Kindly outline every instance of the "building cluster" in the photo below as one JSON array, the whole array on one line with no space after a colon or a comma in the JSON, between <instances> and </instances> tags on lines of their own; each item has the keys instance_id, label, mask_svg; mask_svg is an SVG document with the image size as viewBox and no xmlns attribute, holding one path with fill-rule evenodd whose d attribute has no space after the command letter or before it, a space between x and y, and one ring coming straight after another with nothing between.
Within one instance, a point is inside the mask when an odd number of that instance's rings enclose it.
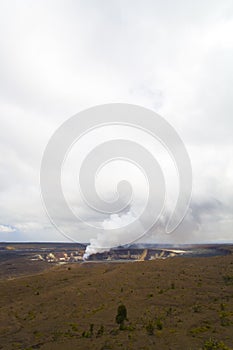
<instances>
[{"instance_id":1,"label":"building cluster","mask_svg":"<svg viewBox=\"0 0 233 350\"><path fill-rule=\"evenodd\" d=\"M114 249L107 252L98 253L90 255L87 260L90 261L137 261L151 260L160 259L164 259L182 254L183 254L183 251L164 249ZM46 252L35 255L30 260L45 261L49 263L68 263L79 262L83 261L84 249L80 249L80 250L72 252L68 251L64 252L59 251L57 252Z\"/></svg>"},{"instance_id":2,"label":"building cluster","mask_svg":"<svg viewBox=\"0 0 233 350\"><path fill-rule=\"evenodd\" d=\"M61 263L74 262L78 262L83 260L83 255L84 251L76 251L74 252L51 252L44 254L38 254L32 257L31 260L41 261L45 261L51 263Z\"/></svg>"}]
</instances>

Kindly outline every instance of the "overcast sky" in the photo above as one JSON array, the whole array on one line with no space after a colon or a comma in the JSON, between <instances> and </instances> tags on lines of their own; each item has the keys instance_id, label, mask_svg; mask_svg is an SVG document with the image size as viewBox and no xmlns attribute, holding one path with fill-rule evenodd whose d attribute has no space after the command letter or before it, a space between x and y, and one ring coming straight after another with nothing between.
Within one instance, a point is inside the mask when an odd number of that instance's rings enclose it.
<instances>
[{"instance_id":1,"label":"overcast sky","mask_svg":"<svg viewBox=\"0 0 233 350\"><path fill-rule=\"evenodd\" d=\"M189 212L181 227L173 236L165 237L154 232L146 240L187 243L196 242L233 241L233 29L233 0L176 1L94 0L90 1L58 0L24 1L0 0L0 203L0 241L64 241L65 239L51 224L45 213L41 200L39 179L41 159L46 145L53 133L65 120L83 109L99 104L117 102L137 104L151 109L163 116L177 131L187 147L193 167L193 196ZM80 241L89 241L88 232L80 230Z\"/></svg>"}]
</instances>

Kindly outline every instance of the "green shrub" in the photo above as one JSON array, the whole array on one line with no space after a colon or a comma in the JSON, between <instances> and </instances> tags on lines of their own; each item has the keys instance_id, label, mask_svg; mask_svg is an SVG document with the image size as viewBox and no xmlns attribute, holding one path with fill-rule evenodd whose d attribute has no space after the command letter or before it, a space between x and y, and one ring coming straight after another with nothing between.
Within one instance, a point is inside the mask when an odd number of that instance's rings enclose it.
<instances>
[{"instance_id":1,"label":"green shrub","mask_svg":"<svg viewBox=\"0 0 233 350\"><path fill-rule=\"evenodd\" d=\"M221 326L229 326L231 323L228 317L229 313L228 313L224 311L220 312L220 320Z\"/></svg>"},{"instance_id":2,"label":"green shrub","mask_svg":"<svg viewBox=\"0 0 233 350\"><path fill-rule=\"evenodd\" d=\"M82 336L84 338L91 338L91 335L89 331L83 331Z\"/></svg>"},{"instance_id":3,"label":"green shrub","mask_svg":"<svg viewBox=\"0 0 233 350\"><path fill-rule=\"evenodd\" d=\"M221 341L219 342L215 340L210 338L209 340L205 341L204 346L203 344L202 350L230 350L230 348L229 348Z\"/></svg>"},{"instance_id":4,"label":"green shrub","mask_svg":"<svg viewBox=\"0 0 233 350\"><path fill-rule=\"evenodd\" d=\"M223 277L224 283L227 285L232 285L233 283L233 276L226 275L224 276Z\"/></svg>"},{"instance_id":5,"label":"green shrub","mask_svg":"<svg viewBox=\"0 0 233 350\"><path fill-rule=\"evenodd\" d=\"M201 311L201 306L197 304L196 304L194 305L193 306L193 312L198 313Z\"/></svg>"},{"instance_id":6,"label":"green shrub","mask_svg":"<svg viewBox=\"0 0 233 350\"><path fill-rule=\"evenodd\" d=\"M96 337L101 337L103 335L104 331L104 327L105 326L101 325L97 332Z\"/></svg>"},{"instance_id":7,"label":"green shrub","mask_svg":"<svg viewBox=\"0 0 233 350\"><path fill-rule=\"evenodd\" d=\"M153 321L150 320L146 325L145 328L147 332L148 335L154 335L155 326Z\"/></svg>"},{"instance_id":8,"label":"green shrub","mask_svg":"<svg viewBox=\"0 0 233 350\"><path fill-rule=\"evenodd\" d=\"M93 335L94 325L95 324L90 324L89 333L90 331L91 337Z\"/></svg>"},{"instance_id":9,"label":"green shrub","mask_svg":"<svg viewBox=\"0 0 233 350\"><path fill-rule=\"evenodd\" d=\"M163 325L162 321L158 318L156 321L156 326L158 330L162 330L163 329Z\"/></svg>"},{"instance_id":10,"label":"green shrub","mask_svg":"<svg viewBox=\"0 0 233 350\"><path fill-rule=\"evenodd\" d=\"M82 336L84 338L91 338L93 336L94 324L90 324L89 329L89 331L83 331Z\"/></svg>"},{"instance_id":11,"label":"green shrub","mask_svg":"<svg viewBox=\"0 0 233 350\"><path fill-rule=\"evenodd\" d=\"M190 333L194 336L200 333L203 333L208 331L210 327L211 326L199 326L201 327L192 328L190 331Z\"/></svg>"}]
</instances>

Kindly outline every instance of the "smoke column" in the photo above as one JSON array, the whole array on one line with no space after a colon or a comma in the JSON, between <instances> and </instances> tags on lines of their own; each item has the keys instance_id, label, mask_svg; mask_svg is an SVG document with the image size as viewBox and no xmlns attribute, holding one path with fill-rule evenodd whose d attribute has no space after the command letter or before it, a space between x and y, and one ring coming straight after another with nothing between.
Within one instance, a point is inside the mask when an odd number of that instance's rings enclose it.
<instances>
[{"instance_id":1,"label":"smoke column","mask_svg":"<svg viewBox=\"0 0 233 350\"><path fill-rule=\"evenodd\" d=\"M121 215L115 214L110 215L109 219L104 220L102 224L103 229L101 233L98 234L97 238L90 240L90 245L87 246L83 257L84 260L88 259L90 255L104 252L108 251L112 248L120 245L122 240L122 235L130 235L127 231L127 225L134 221L137 217L131 208L127 213ZM105 235L105 230L113 230L113 234L109 235ZM121 229L122 227L122 231L117 231L118 233L116 236L114 233L114 229ZM129 239L130 241L130 236Z\"/></svg>"}]
</instances>

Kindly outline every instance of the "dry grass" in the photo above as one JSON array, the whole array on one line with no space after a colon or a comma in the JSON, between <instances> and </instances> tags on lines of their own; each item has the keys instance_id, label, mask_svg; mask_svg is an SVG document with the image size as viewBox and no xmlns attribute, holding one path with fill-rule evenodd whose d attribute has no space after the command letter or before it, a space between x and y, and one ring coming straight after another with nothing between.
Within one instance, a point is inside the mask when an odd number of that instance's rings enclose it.
<instances>
[{"instance_id":1,"label":"dry grass","mask_svg":"<svg viewBox=\"0 0 233 350\"><path fill-rule=\"evenodd\" d=\"M92 263L65 265L31 276L22 277L11 280L1 279L0 284L0 349L39 349L43 350L76 349L94 349L101 350L114 349L135 350L160 349L173 350L224 349L221 341L230 349L233 343L233 255L220 257L204 258L178 258L163 260L117 264L113 263ZM114 322L119 303L126 305L128 313L128 320L125 324L125 330L119 330L119 326ZM215 339L221 347L203 347L210 338Z\"/></svg>"}]
</instances>

